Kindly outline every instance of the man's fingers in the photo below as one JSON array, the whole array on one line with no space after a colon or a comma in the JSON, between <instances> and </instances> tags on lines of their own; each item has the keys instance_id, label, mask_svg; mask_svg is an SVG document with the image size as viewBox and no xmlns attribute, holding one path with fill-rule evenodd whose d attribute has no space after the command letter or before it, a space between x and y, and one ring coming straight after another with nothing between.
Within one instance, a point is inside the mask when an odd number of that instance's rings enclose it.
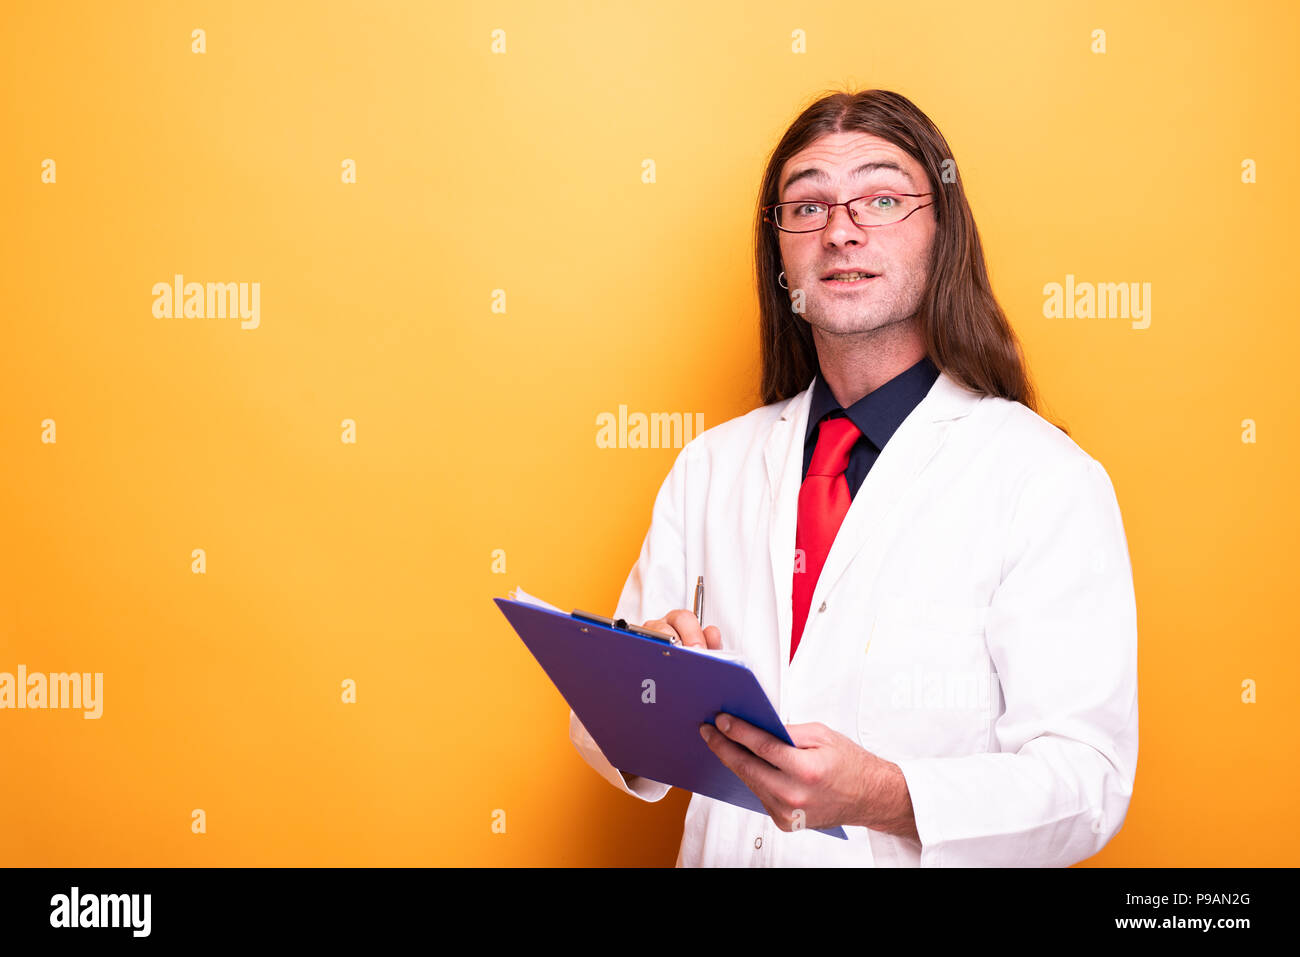
<instances>
[{"instance_id":1,"label":"man's fingers","mask_svg":"<svg viewBox=\"0 0 1300 957\"><path fill-rule=\"evenodd\" d=\"M733 715L721 714L715 717L715 724L725 736L769 764L784 771L791 772L795 770L799 759L797 750L765 731ZM716 719L720 719L726 725L725 732Z\"/></svg>"},{"instance_id":2,"label":"man's fingers","mask_svg":"<svg viewBox=\"0 0 1300 957\"><path fill-rule=\"evenodd\" d=\"M684 645L691 647L706 648L710 647L697 619L692 611L684 609L675 609L665 616L666 621L678 635Z\"/></svg>"},{"instance_id":3,"label":"man's fingers","mask_svg":"<svg viewBox=\"0 0 1300 957\"><path fill-rule=\"evenodd\" d=\"M721 636L720 631L717 626L710 625L704 628L703 632L707 645L709 649L721 650Z\"/></svg>"},{"instance_id":4,"label":"man's fingers","mask_svg":"<svg viewBox=\"0 0 1300 957\"><path fill-rule=\"evenodd\" d=\"M664 619L648 620L641 627L646 629L658 632L667 636L673 636L680 637L674 628Z\"/></svg>"},{"instance_id":5,"label":"man's fingers","mask_svg":"<svg viewBox=\"0 0 1300 957\"><path fill-rule=\"evenodd\" d=\"M831 737L835 732L822 723L814 722L810 723L786 725L786 730L793 742L795 747L801 749L825 745L831 743Z\"/></svg>"},{"instance_id":6,"label":"man's fingers","mask_svg":"<svg viewBox=\"0 0 1300 957\"><path fill-rule=\"evenodd\" d=\"M781 771L719 731L716 726L711 726L709 735L706 740L709 747L723 764L727 766L760 796L765 792L774 792L781 780Z\"/></svg>"},{"instance_id":7,"label":"man's fingers","mask_svg":"<svg viewBox=\"0 0 1300 957\"><path fill-rule=\"evenodd\" d=\"M711 625L702 630L693 612L686 609L675 609L662 618L645 622L642 627L668 634L676 635L684 646L718 650L722 650L722 640L719 627Z\"/></svg>"}]
</instances>

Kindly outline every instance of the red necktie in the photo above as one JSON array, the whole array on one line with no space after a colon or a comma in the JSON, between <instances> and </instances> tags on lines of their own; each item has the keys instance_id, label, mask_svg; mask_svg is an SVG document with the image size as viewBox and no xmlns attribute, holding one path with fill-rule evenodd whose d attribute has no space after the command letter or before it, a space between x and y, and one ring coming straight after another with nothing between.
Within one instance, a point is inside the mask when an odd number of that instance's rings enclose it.
<instances>
[{"instance_id":1,"label":"red necktie","mask_svg":"<svg viewBox=\"0 0 1300 957\"><path fill-rule=\"evenodd\" d=\"M844 474L852 447L862 433L846 416L823 420L819 425L819 433L808 471L799 493L796 548L803 551L803 570L799 571L797 554L793 585L793 621L790 653L792 660L804 630L814 589L833 541L851 502L847 480Z\"/></svg>"}]
</instances>

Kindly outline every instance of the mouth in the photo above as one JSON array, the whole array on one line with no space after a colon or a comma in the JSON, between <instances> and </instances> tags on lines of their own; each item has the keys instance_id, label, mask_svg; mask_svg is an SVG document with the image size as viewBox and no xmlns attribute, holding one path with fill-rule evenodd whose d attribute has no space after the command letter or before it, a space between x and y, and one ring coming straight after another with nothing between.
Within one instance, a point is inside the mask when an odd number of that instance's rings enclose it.
<instances>
[{"instance_id":1,"label":"mouth","mask_svg":"<svg viewBox=\"0 0 1300 957\"><path fill-rule=\"evenodd\" d=\"M837 288L853 288L860 287L879 277L879 275L868 271L835 271L822 276L821 282L825 285Z\"/></svg>"}]
</instances>

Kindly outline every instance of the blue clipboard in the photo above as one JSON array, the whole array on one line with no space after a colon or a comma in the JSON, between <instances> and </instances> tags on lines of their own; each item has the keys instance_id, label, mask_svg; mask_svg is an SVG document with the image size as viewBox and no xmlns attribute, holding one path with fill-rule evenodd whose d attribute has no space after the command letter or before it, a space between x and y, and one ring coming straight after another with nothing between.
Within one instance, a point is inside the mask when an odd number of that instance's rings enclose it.
<instances>
[{"instance_id":1,"label":"blue clipboard","mask_svg":"<svg viewBox=\"0 0 1300 957\"><path fill-rule=\"evenodd\" d=\"M753 673L744 665L677 646L633 626L581 612L570 615L510 599L493 599L612 765L624 772L697 793L768 816L757 796L708 748L697 728L720 712L736 715L793 746L789 736ZM847 841L841 826L815 830Z\"/></svg>"}]
</instances>

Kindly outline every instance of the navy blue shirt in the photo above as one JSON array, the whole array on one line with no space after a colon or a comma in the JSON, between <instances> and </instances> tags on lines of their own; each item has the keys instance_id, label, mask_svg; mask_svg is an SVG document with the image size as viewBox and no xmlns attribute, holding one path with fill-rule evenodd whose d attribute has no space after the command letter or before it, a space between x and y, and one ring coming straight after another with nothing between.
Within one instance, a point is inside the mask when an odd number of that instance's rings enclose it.
<instances>
[{"instance_id":1,"label":"navy blue shirt","mask_svg":"<svg viewBox=\"0 0 1300 957\"><path fill-rule=\"evenodd\" d=\"M823 418L847 415L862 434L851 449L849 461L845 474L851 497L855 496L881 451L903 421L928 393L939 375L939 370L926 356L917 363L857 401L846 410L839 403L819 372L814 381L805 440L802 477L806 478L817 439L818 425Z\"/></svg>"}]
</instances>

